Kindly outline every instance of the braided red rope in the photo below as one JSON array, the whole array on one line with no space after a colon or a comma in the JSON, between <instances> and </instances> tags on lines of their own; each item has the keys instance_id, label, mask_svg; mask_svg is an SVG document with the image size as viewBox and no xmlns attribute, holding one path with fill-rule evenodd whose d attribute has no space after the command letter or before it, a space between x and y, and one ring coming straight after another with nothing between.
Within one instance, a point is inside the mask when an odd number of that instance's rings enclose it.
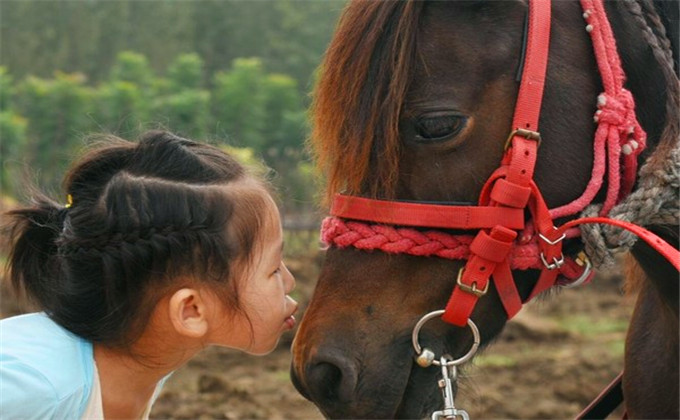
<instances>
[{"instance_id":1,"label":"braided red rope","mask_svg":"<svg viewBox=\"0 0 680 420\"><path fill-rule=\"evenodd\" d=\"M336 246L340 248L352 247L362 250L377 250L389 253L398 254L402 253L417 256L434 256L454 260L465 260L469 258L469 246L475 236L470 235L452 235L444 232L432 230L424 232L409 228L397 228L385 225L369 224L353 221L348 221L333 217L328 217L322 221L321 239L325 244ZM535 235L528 243L519 244L514 247L510 255L510 262L511 268L521 270L543 268L539 256L538 240Z\"/></svg>"},{"instance_id":2,"label":"braided red rope","mask_svg":"<svg viewBox=\"0 0 680 420\"><path fill-rule=\"evenodd\" d=\"M591 203L602 185L605 173L608 167L608 181L607 195L599 215L606 216L612 207L631 192L635 181L637 170L637 158L646 145L646 134L639 124L635 114L635 105L632 93L623 87L625 76L616 47L616 42L603 5L603 1L580 0L584 11L583 16L587 23L586 30L590 34L604 89L603 93L598 96L596 113L593 119L599 124L595 132L593 167L590 181L582 195L570 203L550 211L550 215L553 219L578 213Z\"/></svg>"}]
</instances>

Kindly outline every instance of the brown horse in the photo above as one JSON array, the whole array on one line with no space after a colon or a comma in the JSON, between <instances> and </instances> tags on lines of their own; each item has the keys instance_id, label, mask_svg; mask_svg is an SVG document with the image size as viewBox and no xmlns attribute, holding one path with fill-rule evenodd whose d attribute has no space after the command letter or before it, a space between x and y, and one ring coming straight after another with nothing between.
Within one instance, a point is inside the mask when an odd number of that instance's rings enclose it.
<instances>
[{"instance_id":1,"label":"brown horse","mask_svg":"<svg viewBox=\"0 0 680 420\"><path fill-rule=\"evenodd\" d=\"M365 197L423 202L476 202L484 183L501 161L518 92L517 72L521 71L527 2L517 1L359 1L348 4L325 57L315 98L313 144L319 162L326 175L328 198L339 192ZM316 290L302 321L293 346L292 382L330 418L420 418L442 405L436 379L440 369L416 366L410 337L414 325L425 313L445 307L462 261L329 247ZM547 73L540 118L541 138L534 179L550 209L578 198L589 183L593 161L595 99L603 87L579 2L555 1L552 6L552 24ZM633 418L678 418L678 272L641 240L632 250L641 289L627 338L624 389L628 413ZM669 40L677 39L677 3L660 2L671 13L660 13L650 1L607 1L606 8L616 39L629 90L635 98L638 120L647 133L647 149L639 158L641 163L663 148L677 145L678 89ZM471 316L480 329L482 346L499 334L508 319L493 283L486 295L480 298ZM464 354L472 343L469 331L439 322L424 327L421 340L436 353ZM526 300L538 277L536 269L512 272L522 301ZM646 226L678 248L678 228L676 224ZM565 254L578 252L583 246L577 238L565 242ZM603 201L605 186L595 200Z\"/></svg>"}]
</instances>

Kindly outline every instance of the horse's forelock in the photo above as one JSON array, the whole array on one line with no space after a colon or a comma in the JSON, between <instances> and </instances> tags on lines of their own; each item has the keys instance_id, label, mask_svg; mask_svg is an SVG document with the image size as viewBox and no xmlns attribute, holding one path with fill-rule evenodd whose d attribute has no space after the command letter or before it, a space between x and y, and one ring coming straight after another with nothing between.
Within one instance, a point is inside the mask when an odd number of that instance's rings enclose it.
<instances>
[{"instance_id":1,"label":"horse's forelock","mask_svg":"<svg viewBox=\"0 0 680 420\"><path fill-rule=\"evenodd\" d=\"M399 158L399 119L415 58L415 42L422 2L391 1L387 2L359 1L347 5L321 67L321 75L317 85L312 110L313 116L312 145L318 165L327 177L327 198L339 191L356 194L391 196L394 190Z\"/></svg>"}]
</instances>

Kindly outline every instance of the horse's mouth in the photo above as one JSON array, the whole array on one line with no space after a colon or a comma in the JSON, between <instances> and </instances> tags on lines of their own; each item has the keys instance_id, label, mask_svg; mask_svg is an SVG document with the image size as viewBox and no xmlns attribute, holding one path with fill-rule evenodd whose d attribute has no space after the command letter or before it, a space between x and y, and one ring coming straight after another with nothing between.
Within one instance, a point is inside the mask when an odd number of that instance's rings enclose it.
<instances>
[{"instance_id":1,"label":"horse's mouth","mask_svg":"<svg viewBox=\"0 0 680 420\"><path fill-rule=\"evenodd\" d=\"M439 409L442 401L441 394L437 386L437 376L432 374L432 370L440 369L434 365L428 368L422 368L417 364L412 362L411 371L407 380L401 400L394 414L391 418L400 419L409 419L422 418L428 416L435 410Z\"/></svg>"}]
</instances>

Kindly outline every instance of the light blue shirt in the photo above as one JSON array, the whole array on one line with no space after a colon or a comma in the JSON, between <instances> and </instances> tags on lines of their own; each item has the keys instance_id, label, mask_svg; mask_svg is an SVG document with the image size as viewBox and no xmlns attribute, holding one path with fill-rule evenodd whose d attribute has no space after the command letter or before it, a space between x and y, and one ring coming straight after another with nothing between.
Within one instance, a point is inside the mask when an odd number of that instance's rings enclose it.
<instances>
[{"instance_id":1,"label":"light blue shirt","mask_svg":"<svg viewBox=\"0 0 680 420\"><path fill-rule=\"evenodd\" d=\"M81 417L90 395L94 373L94 361L92 344L62 328L43 313L34 313L10 318L0 321L0 417L7 420L24 419L77 419Z\"/></svg>"}]
</instances>

